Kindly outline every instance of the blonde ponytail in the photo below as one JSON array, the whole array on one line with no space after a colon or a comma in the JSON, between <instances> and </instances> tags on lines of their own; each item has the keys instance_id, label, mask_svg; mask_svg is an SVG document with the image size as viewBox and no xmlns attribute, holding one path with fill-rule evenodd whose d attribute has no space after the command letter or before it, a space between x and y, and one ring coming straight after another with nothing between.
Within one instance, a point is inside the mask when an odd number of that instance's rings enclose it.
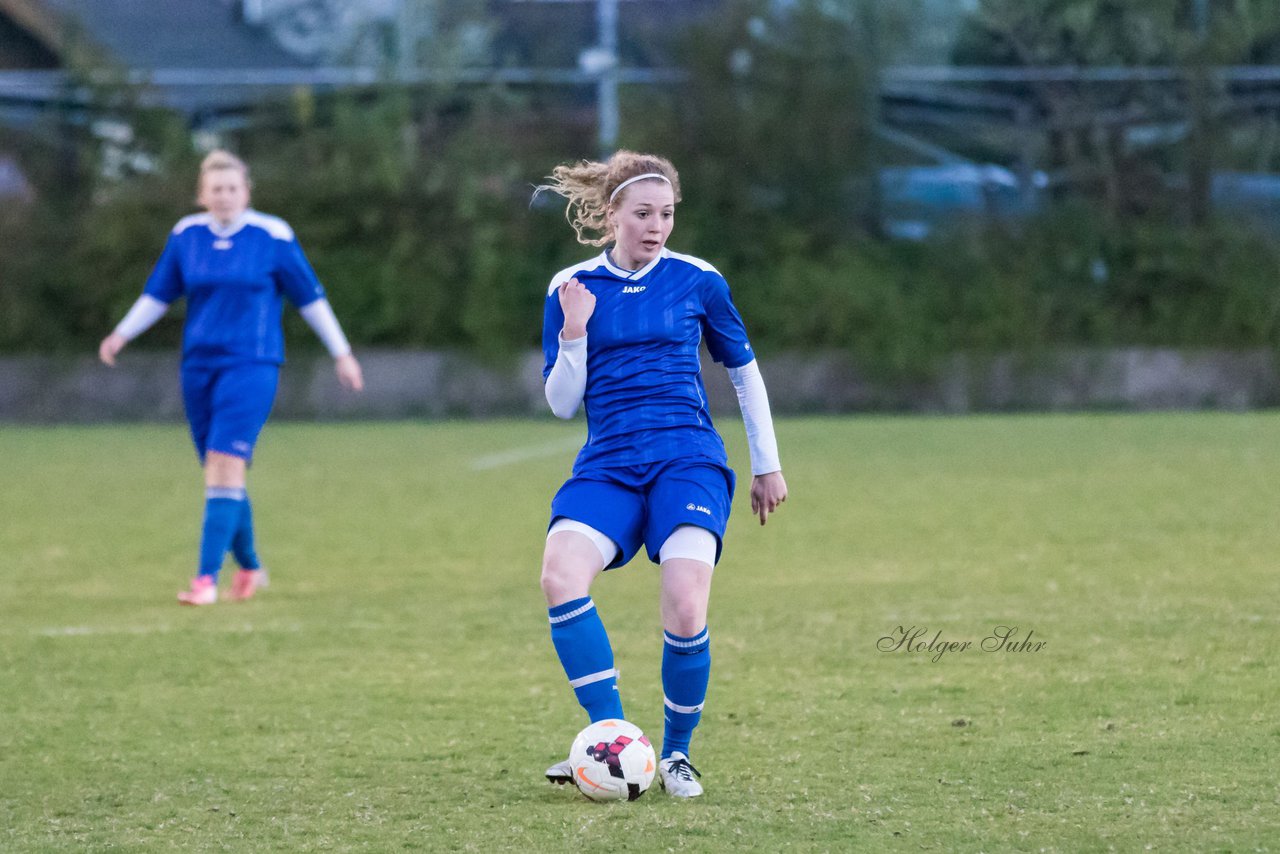
<instances>
[{"instance_id":1,"label":"blonde ponytail","mask_svg":"<svg viewBox=\"0 0 1280 854\"><path fill-rule=\"evenodd\" d=\"M575 231L579 242L587 245L602 246L612 242L615 235L607 217L611 196L625 182L642 175L651 174L665 178L671 185L676 203L681 199L678 173L670 161L659 156L619 150L606 162L584 161L555 167L545 183L535 188L535 195L548 189L567 199L566 218ZM628 191L623 187L622 196Z\"/></svg>"}]
</instances>

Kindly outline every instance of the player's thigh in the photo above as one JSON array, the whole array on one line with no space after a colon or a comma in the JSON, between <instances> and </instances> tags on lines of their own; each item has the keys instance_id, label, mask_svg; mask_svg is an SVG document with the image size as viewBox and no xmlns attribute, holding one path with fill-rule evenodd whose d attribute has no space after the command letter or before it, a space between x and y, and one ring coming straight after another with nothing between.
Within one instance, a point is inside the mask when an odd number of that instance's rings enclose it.
<instances>
[{"instance_id":1,"label":"player's thigh","mask_svg":"<svg viewBox=\"0 0 1280 854\"><path fill-rule=\"evenodd\" d=\"M645 506L643 494L636 489L602 476L582 475L569 478L552 499L550 528L559 518L569 519L587 526L605 535L617 545L618 553L605 569L620 566L628 562L639 548L642 540Z\"/></svg>"},{"instance_id":2,"label":"player's thigh","mask_svg":"<svg viewBox=\"0 0 1280 854\"><path fill-rule=\"evenodd\" d=\"M258 437L270 414L278 387L279 369L277 365L256 363L225 368L220 372L212 394L212 415L207 444L207 449L250 460Z\"/></svg>"},{"instance_id":3,"label":"player's thigh","mask_svg":"<svg viewBox=\"0 0 1280 854\"><path fill-rule=\"evenodd\" d=\"M734 473L727 467L710 460L694 459L674 461L655 476L647 495L647 515L644 540L650 559L657 562L661 548L676 529L683 525L690 525L710 531L717 540L715 559L719 559L723 537L727 527L735 485Z\"/></svg>"},{"instance_id":4,"label":"player's thigh","mask_svg":"<svg viewBox=\"0 0 1280 854\"><path fill-rule=\"evenodd\" d=\"M553 607L587 595L594 580L617 553L617 545L603 534L581 523L561 517L552 524L546 540L541 571L540 584L549 606Z\"/></svg>"},{"instance_id":5,"label":"player's thigh","mask_svg":"<svg viewBox=\"0 0 1280 854\"><path fill-rule=\"evenodd\" d=\"M608 536L586 524L561 516L553 522L548 531L546 548L544 552L544 568L550 563L569 561L599 570L612 563L618 552L618 545Z\"/></svg>"}]
</instances>

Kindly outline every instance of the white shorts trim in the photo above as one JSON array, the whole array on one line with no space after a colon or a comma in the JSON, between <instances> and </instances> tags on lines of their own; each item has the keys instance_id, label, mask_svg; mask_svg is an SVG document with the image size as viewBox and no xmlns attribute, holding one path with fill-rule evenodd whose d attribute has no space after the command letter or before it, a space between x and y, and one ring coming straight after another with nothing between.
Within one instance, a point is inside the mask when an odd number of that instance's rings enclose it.
<instances>
[{"instance_id":1,"label":"white shorts trim","mask_svg":"<svg viewBox=\"0 0 1280 854\"><path fill-rule=\"evenodd\" d=\"M570 531L579 533L589 538L599 551L603 562L601 566L606 567L617 557L619 549L618 545L603 533L586 524L564 517L560 517L551 526L547 535L548 539L554 534L564 531Z\"/></svg>"},{"instance_id":2,"label":"white shorts trim","mask_svg":"<svg viewBox=\"0 0 1280 854\"><path fill-rule=\"evenodd\" d=\"M663 544L659 551L659 560L661 564L671 559L687 559L699 561L713 567L716 561L717 545L717 538L712 532L698 525L679 525Z\"/></svg>"}]
</instances>

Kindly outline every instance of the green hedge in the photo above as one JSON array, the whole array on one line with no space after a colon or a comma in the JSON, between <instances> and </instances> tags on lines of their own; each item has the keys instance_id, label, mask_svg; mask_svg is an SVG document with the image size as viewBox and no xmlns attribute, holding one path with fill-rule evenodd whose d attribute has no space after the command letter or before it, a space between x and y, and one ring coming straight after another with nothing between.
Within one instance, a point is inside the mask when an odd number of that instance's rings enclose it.
<instances>
[{"instance_id":1,"label":"green hedge","mask_svg":"<svg viewBox=\"0 0 1280 854\"><path fill-rule=\"evenodd\" d=\"M838 240L754 211L720 207L717 190L699 185L697 169L690 172L672 246L708 258L725 273L760 350L847 348L869 369L887 375L920 375L951 351L1031 350L1061 345L1271 346L1280 331L1280 254L1274 242L1227 222L1199 231L1155 219L1107 224L1084 205L1064 205L1016 228L962 228L923 244L892 243L855 232ZM242 146L255 168L257 206L290 219L354 342L367 345L472 349L497 357L537 345L545 283L554 271L597 250L575 244L558 205L529 207L530 186L560 157L521 155L493 144L495 129L462 128L434 153L377 165L376 152L353 155L337 124L358 121L365 108L345 103L349 116L291 146L260 138ZM152 176L126 181L80 204L48 202L0 212L0 347L7 352L90 351L136 298L174 220L190 211L192 160L187 157L175 179ZM170 322L147 334L139 346L174 347L179 325ZM293 347L317 346L295 317L288 325Z\"/></svg>"}]
</instances>

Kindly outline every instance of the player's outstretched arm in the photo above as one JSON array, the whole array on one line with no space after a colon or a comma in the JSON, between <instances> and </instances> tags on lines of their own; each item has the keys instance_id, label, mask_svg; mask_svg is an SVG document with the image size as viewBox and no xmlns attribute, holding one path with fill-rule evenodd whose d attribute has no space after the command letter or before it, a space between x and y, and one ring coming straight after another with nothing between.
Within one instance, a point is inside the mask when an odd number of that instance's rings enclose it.
<instances>
[{"instance_id":1,"label":"player's outstretched arm","mask_svg":"<svg viewBox=\"0 0 1280 854\"><path fill-rule=\"evenodd\" d=\"M768 516L787 498L787 487L782 473L767 393L756 360L727 371L737 394L746 430L752 466L751 505L753 514L759 517L761 525L765 524Z\"/></svg>"},{"instance_id":2,"label":"player's outstretched arm","mask_svg":"<svg viewBox=\"0 0 1280 854\"><path fill-rule=\"evenodd\" d=\"M298 309L300 314L320 339L335 361L335 371L340 384L348 390L361 391L364 385L362 371L358 361L352 353L352 349L344 334L328 300L322 297Z\"/></svg>"}]
</instances>

